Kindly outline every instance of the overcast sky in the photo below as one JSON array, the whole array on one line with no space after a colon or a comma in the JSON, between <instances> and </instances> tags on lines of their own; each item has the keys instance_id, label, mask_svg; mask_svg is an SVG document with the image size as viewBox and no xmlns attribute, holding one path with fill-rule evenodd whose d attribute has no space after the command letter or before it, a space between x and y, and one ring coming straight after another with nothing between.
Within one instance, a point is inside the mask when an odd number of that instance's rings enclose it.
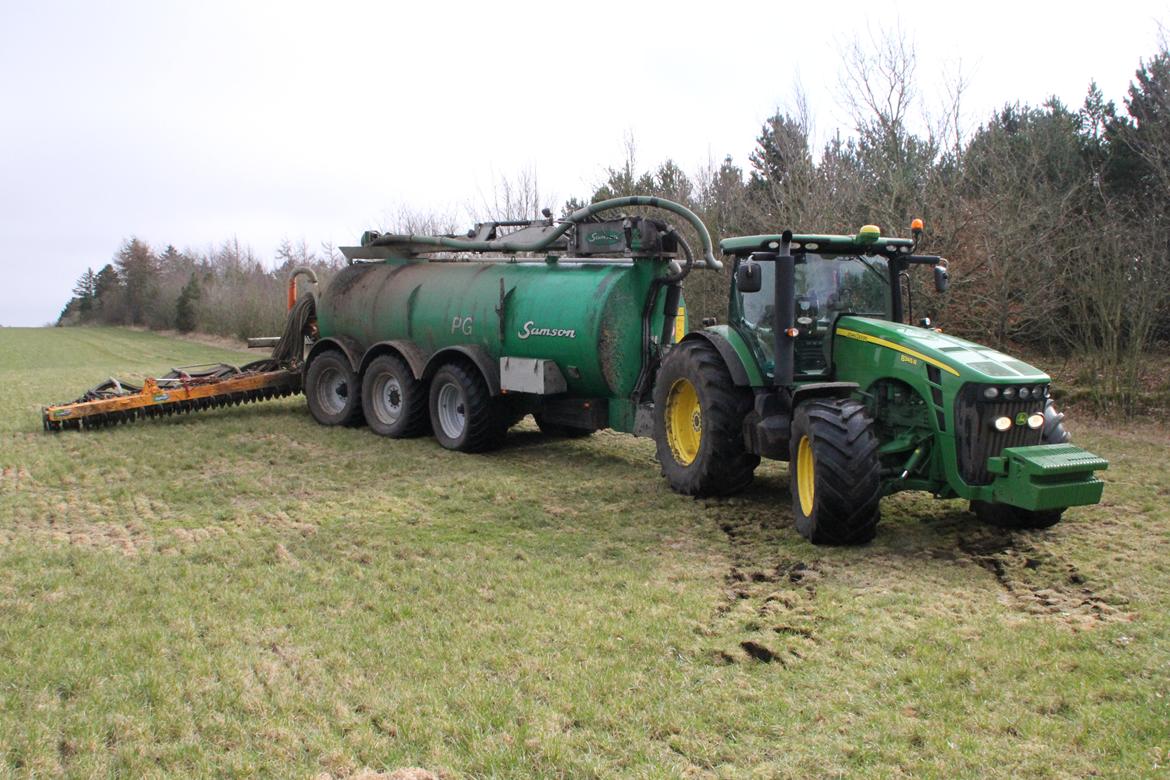
<instances>
[{"instance_id":1,"label":"overcast sky","mask_svg":"<svg viewBox=\"0 0 1170 780\"><path fill-rule=\"evenodd\" d=\"M850 44L899 25L918 51L918 85L928 112L942 110L945 75L962 71L970 83L962 108L970 130L1005 102L1040 103L1051 94L1078 108L1092 78L1119 106L1139 61L1156 52L1160 22L1170 21L1170 2L1057 3L821 2L608 3L284 2L0 2L0 325L41 325L55 319L85 267L100 268L132 234L154 245L199 249L236 237L268 262L282 238L347 245L400 208L453 213L490 197L493 182L522 170L534 171L553 208L572 195L585 197L624 156L625 137L633 135L642 166L672 158L690 172L729 153L743 165L764 120L778 108L792 108L796 84L803 85L819 138L849 127L840 96L840 58Z\"/></svg>"}]
</instances>

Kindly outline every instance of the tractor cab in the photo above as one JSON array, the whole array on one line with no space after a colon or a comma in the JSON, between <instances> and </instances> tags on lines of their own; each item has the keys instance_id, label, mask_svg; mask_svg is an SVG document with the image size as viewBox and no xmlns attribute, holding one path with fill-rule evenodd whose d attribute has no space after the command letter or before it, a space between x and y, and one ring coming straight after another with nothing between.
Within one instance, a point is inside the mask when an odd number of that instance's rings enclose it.
<instances>
[{"instance_id":1,"label":"tractor cab","mask_svg":"<svg viewBox=\"0 0 1170 780\"><path fill-rule=\"evenodd\" d=\"M856 236L791 234L747 236L721 242L723 252L736 258L729 303L729 321L752 349L761 368L770 378L775 378L778 359L783 373L786 361L792 361L790 381L823 381L832 377L831 338L838 318L846 314L899 322L903 319L901 279L909 264L934 264L938 286L945 287L945 261L938 257L913 254L920 226L915 220L915 239L881 237L878 228L866 225Z\"/></svg>"}]
</instances>

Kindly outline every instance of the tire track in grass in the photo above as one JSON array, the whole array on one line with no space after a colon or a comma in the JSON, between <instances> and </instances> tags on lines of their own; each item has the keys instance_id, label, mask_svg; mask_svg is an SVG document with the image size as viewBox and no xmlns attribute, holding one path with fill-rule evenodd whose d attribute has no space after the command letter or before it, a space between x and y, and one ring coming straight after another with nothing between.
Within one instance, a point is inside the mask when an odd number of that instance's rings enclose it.
<instances>
[{"instance_id":1,"label":"tire track in grass","mask_svg":"<svg viewBox=\"0 0 1170 780\"><path fill-rule=\"evenodd\" d=\"M1033 543L1022 534L976 526L958 533L957 546L968 561L990 572L1005 592L1007 603L1016 610L1035 617L1057 619L1075 630L1091 629L1106 623L1133 620L1135 615L1122 609L1127 602L1124 597L1093 585L1077 567L1056 554Z\"/></svg>"},{"instance_id":2,"label":"tire track in grass","mask_svg":"<svg viewBox=\"0 0 1170 780\"><path fill-rule=\"evenodd\" d=\"M777 558L777 551L782 549L780 536L792 533L791 526L783 526L753 507L771 504L737 498L703 501L708 508L729 507L732 512L720 512L719 527L728 540L730 563L723 577L722 594L704 631L707 635L731 643L712 652L715 663L727 664L751 661L776 664L787 667L801 660L817 642L816 623L818 619L816 606L817 584L823 574L819 559L805 561L792 558Z\"/></svg>"}]
</instances>

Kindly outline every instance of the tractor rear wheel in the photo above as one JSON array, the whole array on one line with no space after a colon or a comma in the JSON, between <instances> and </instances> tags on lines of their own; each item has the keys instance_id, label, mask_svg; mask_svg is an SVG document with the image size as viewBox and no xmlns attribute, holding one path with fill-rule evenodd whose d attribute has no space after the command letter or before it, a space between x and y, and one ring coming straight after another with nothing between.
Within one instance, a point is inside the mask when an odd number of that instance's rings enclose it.
<instances>
[{"instance_id":1,"label":"tractor rear wheel","mask_svg":"<svg viewBox=\"0 0 1170 780\"><path fill-rule=\"evenodd\" d=\"M407 364L399 357L387 354L375 358L367 367L362 380L362 408L369 427L377 434L397 438L417 436L428 432L429 420L427 408L428 396L425 384L417 380Z\"/></svg>"},{"instance_id":2,"label":"tractor rear wheel","mask_svg":"<svg viewBox=\"0 0 1170 780\"><path fill-rule=\"evenodd\" d=\"M735 493L750 484L760 459L745 450L742 430L743 420L752 407L752 395L749 389L736 386L719 352L706 341L682 343L672 348L659 370L654 389L654 433L661 470L673 490L686 495L707 496Z\"/></svg>"},{"instance_id":3,"label":"tractor rear wheel","mask_svg":"<svg viewBox=\"0 0 1170 780\"><path fill-rule=\"evenodd\" d=\"M851 399L829 400L816 399L802 403L796 408L791 433L789 471L796 529L813 544L842 545L862 544L873 539L880 516L881 481L877 439L873 429L873 423L863 404Z\"/></svg>"},{"instance_id":4,"label":"tractor rear wheel","mask_svg":"<svg viewBox=\"0 0 1170 780\"><path fill-rule=\"evenodd\" d=\"M306 369L304 390L310 413L318 423L329 426L344 425L351 426L360 425L362 421L362 405L359 379L345 355L335 350L330 350L317 355Z\"/></svg>"},{"instance_id":5,"label":"tractor rear wheel","mask_svg":"<svg viewBox=\"0 0 1170 780\"><path fill-rule=\"evenodd\" d=\"M496 448L503 443L509 420L491 397L487 383L477 369L461 362L451 362L440 367L431 380L429 399L430 418L435 437L444 448L464 452L480 452Z\"/></svg>"},{"instance_id":6,"label":"tractor rear wheel","mask_svg":"<svg viewBox=\"0 0 1170 780\"><path fill-rule=\"evenodd\" d=\"M972 501L970 508L981 522L1006 529L1042 529L1051 527L1061 520L1065 508L1040 511L1028 510L1010 505L980 501ZM1045 406L1042 444L1063 444L1071 441L1071 436L1063 424L1065 416L1057 411L1052 400L1048 399Z\"/></svg>"}]
</instances>

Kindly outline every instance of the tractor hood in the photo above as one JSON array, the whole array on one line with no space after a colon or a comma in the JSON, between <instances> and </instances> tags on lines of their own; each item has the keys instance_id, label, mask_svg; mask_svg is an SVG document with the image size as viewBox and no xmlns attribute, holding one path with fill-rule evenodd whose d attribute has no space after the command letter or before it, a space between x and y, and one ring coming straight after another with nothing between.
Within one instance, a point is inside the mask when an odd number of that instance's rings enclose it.
<instances>
[{"instance_id":1,"label":"tractor hood","mask_svg":"<svg viewBox=\"0 0 1170 780\"><path fill-rule=\"evenodd\" d=\"M1024 362L985 346L933 330L887 321L855 316L842 316L836 321L835 332L837 339L845 339L868 343L901 353L904 360L915 360L924 362L965 381L1011 383L1048 382L1049 378L1046 373Z\"/></svg>"}]
</instances>

